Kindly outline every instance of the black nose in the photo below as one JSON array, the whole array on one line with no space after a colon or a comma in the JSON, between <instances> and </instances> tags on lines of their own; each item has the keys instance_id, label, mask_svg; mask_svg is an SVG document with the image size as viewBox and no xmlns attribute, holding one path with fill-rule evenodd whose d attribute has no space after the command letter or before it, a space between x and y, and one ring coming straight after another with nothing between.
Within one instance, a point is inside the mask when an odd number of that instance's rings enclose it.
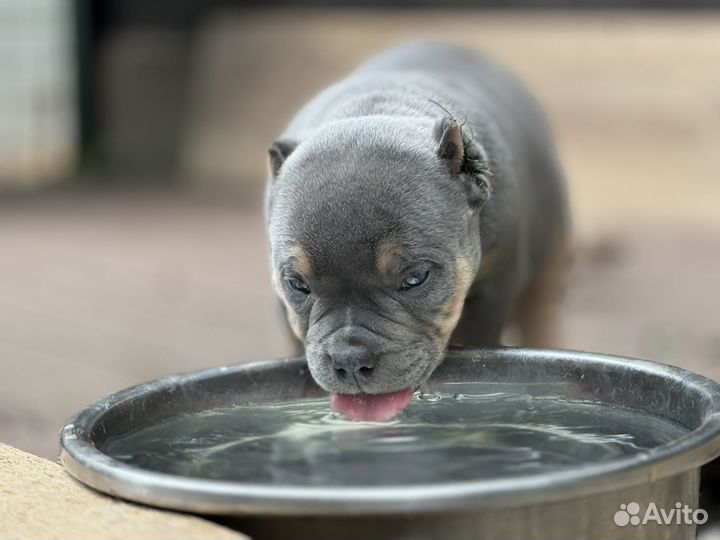
<instances>
[{"instance_id":1,"label":"black nose","mask_svg":"<svg viewBox=\"0 0 720 540\"><path fill-rule=\"evenodd\" d=\"M365 347L348 345L332 350L330 353L331 362L338 379L352 381L354 377L357 382L367 381L371 376L375 367L375 360Z\"/></svg>"}]
</instances>

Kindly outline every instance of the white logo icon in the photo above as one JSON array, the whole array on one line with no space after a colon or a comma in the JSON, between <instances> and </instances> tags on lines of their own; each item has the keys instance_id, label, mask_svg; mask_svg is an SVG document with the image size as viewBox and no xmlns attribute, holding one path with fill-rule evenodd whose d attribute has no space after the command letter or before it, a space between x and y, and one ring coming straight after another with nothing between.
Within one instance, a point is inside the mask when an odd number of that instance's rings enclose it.
<instances>
[{"instance_id":1,"label":"white logo icon","mask_svg":"<svg viewBox=\"0 0 720 540\"><path fill-rule=\"evenodd\" d=\"M628 525L636 526L641 524L644 525L651 522L661 525L666 525L673 524L680 525L684 524L688 525L693 524L701 525L707 522L708 518L707 512L702 509L693 510L689 505L678 502L669 511L663 508L659 509L655 503L651 502L648 506L645 512L641 516L641 510L640 505L636 502L631 502L626 504L621 504L618 511L614 514L613 519L615 524L620 527L624 527Z\"/></svg>"},{"instance_id":2,"label":"white logo icon","mask_svg":"<svg viewBox=\"0 0 720 540\"><path fill-rule=\"evenodd\" d=\"M623 527L629 524L635 525L639 525L641 521L639 516L640 508L639 504L635 502L632 502L628 504L621 504L620 509L615 513L613 518L616 525Z\"/></svg>"}]
</instances>

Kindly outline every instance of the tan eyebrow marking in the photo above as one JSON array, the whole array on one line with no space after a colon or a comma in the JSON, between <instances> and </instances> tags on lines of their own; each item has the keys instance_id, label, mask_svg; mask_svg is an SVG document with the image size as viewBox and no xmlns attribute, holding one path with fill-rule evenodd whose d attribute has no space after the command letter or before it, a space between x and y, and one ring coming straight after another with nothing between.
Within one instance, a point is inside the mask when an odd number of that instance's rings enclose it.
<instances>
[{"instance_id":1,"label":"tan eyebrow marking","mask_svg":"<svg viewBox=\"0 0 720 540\"><path fill-rule=\"evenodd\" d=\"M307 252L299 245L295 244L290 248L289 252L295 263L298 271L305 277L312 276L313 270L310 258Z\"/></svg>"},{"instance_id":2,"label":"tan eyebrow marking","mask_svg":"<svg viewBox=\"0 0 720 540\"><path fill-rule=\"evenodd\" d=\"M381 245L376 251L376 265L379 271L384 275L389 275L392 273L393 265L396 255L403 251L401 245L395 242L388 242Z\"/></svg>"}]
</instances>

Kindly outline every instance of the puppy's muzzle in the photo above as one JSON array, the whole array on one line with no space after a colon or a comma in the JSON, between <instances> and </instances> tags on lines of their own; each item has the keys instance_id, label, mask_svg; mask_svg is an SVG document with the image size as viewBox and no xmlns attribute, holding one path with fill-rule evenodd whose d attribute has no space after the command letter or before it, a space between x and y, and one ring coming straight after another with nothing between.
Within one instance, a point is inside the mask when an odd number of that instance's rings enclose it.
<instances>
[{"instance_id":1,"label":"puppy's muzzle","mask_svg":"<svg viewBox=\"0 0 720 540\"><path fill-rule=\"evenodd\" d=\"M357 327L346 327L335 332L328 342L326 349L326 354L331 364L338 381L350 385L354 384L361 388L372 380L374 374L379 351L377 339L370 331Z\"/></svg>"}]
</instances>

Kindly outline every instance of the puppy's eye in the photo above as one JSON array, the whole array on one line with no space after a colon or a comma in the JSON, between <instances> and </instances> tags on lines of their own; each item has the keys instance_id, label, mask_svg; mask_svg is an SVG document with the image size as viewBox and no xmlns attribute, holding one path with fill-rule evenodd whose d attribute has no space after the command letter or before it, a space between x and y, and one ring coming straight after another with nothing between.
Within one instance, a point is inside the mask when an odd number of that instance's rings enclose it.
<instances>
[{"instance_id":1,"label":"puppy's eye","mask_svg":"<svg viewBox=\"0 0 720 540\"><path fill-rule=\"evenodd\" d=\"M399 290L404 291L421 286L421 285L427 281L429 275L429 271L414 271L407 275L402 281Z\"/></svg>"},{"instance_id":2,"label":"puppy's eye","mask_svg":"<svg viewBox=\"0 0 720 540\"><path fill-rule=\"evenodd\" d=\"M296 291L306 295L310 294L310 289L308 285L305 281L298 277L292 277L287 280L291 288Z\"/></svg>"}]
</instances>

